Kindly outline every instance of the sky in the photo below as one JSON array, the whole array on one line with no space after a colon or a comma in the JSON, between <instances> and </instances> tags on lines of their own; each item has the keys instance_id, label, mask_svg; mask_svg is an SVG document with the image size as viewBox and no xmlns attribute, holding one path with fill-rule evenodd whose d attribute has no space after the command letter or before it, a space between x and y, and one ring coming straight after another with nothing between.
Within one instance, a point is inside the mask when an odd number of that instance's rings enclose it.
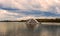
<instances>
[{"instance_id":1,"label":"sky","mask_svg":"<svg viewBox=\"0 0 60 36\"><path fill-rule=\"evenodd\" d=\"M0 0L0 20L19 20L33 18L60 18L60 0Z\"/></svg>"}]
</instances>

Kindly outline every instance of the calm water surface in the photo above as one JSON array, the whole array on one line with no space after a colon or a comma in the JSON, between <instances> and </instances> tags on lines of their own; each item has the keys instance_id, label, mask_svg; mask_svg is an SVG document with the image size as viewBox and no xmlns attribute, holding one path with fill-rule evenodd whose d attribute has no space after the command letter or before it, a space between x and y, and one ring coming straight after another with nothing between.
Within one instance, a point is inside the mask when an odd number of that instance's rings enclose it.
<instances>
[{"instance_id":1,"label":"calm water surface","mask_svg":"<svg viewBox=\"0 0 60 36\"><path fill-rule=\"evenodd\" d=\"M0 22L0 36L60 36L60 26L55 26L57 25L53 26L53 25L48 26L50 25L45 25L37 24L35 28L33 29L35 30L29 30L26 25L25 23L27 22Z\"/></svg>"}]
</instances>

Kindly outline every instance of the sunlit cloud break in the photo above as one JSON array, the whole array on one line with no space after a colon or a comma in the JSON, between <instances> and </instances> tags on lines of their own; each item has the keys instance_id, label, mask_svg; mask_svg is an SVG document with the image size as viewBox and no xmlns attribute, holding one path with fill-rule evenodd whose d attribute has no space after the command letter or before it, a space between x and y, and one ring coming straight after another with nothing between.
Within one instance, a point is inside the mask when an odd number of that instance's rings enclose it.
<instances>
[{"instance_id":1,"label":"sunlit cloud break","mask_svg":"<svg viewBox=\"0 0 60 36\"><path fill-rule=\"evenodd\" d=\"M30 17L32 18L33 16L33 18L38 17L45 17L43 16L50 17L54 17L52 16L56 17L60 17L60 7L59 3L60 5L60 0L0 0L0 20L3 19L1 20L8 19L13 19L11 20L15 19L19 19L26 18L26 19ZM1 15L2 15L2 16L1 17Z\"/></svg>"}]
</instances>

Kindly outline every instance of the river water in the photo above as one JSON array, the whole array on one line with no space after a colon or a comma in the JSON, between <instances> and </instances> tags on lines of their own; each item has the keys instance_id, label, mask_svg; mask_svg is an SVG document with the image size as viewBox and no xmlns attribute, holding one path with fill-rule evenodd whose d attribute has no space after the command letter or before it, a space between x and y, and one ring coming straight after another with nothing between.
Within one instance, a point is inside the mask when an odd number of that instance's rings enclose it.
<instances>
[{"instance_id":1,"label":"river water","mask_svg":"<svg viewBox=\"0 0 60 36\"><path fill-rule=\"evenodd\" d=\"M37 24L35 28L33 29L35 30L29 30L27 26L26 27L26 22L0 22L0 36L60 36L60 26L58 25L46 25L42 24L44 25L40 24ZM48 22L48 24L49 24L49 23ZM53 23L52 22L52 24L53 24ZM56 24L57 24L57 23L56 22Z\"/></svg>"}]
</instances>

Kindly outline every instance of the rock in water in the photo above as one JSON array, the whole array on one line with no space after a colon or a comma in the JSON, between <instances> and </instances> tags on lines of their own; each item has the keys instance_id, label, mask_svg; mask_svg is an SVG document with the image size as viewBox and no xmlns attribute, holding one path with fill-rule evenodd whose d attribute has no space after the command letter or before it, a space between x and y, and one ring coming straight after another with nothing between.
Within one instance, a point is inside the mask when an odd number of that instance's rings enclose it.
<instances>
[{"instance_id":1,"label":"rock in water","mask_svg":"<svg viewBox=\"0 0 60 36\"><path fill-rule=\"evenodd\" d=\"M28 29L30 30L34 30L34 27L37 26L35 25L40 23L36 20L34 19L29 19L26 23Z\"/></svg>"}]
</instances>

